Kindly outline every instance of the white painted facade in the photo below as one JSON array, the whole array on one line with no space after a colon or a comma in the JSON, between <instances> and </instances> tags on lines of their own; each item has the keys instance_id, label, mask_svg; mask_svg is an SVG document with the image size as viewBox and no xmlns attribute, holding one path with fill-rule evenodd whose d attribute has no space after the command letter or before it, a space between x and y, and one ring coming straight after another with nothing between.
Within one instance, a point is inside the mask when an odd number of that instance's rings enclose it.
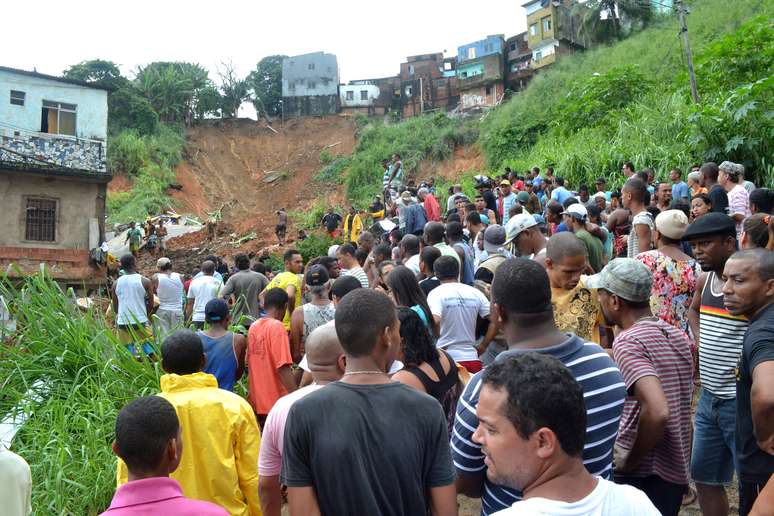
<instances>
[{"instance_id":1,"label":"white painted facade","mask_svg":"<svg viewBox=\"0 0 774 516\"><path fill-rule=\"evenodd\" d=\"M541 4L541 0L535 0L528 3L522 4L525 11L525 14L527 17L534 13L542 8Z\"/></svg>"},{"instance_id":2,"label":"white painted facade","mask_svg":"<svg viewBox=\"0 0 774 516\"><path fill-rule=\"evenodd\" d=\"M15 132L28 133L40 133L42 129L42 113L44 102L61 105L71 113L70 107L74 105L75 119L75 134L50 134L56 138L78 138L102 141L106 141L108 120L107 91L35 76L0 70L0 136L13 137ZM23 97L23 105L18 105L20 97Z\"/></svg>"},{"instance_id":3,"label":"white painted facade","mask_svg":"<svg viewBox=\"0 0 774 516\"><path fill-rule=\"evenodd\" d=\"M340 88L340 98L342 107L366 107L374 105L375 100L379 98L380 92L379 86L374 85L342 85Z\"/></svg>"},{"instance_id":4,"label":"white painted facade","mask_svg":"<svg viewBox=\"0 0 774 516\"><path fill-rule=\"evenodd\" d=\"M555 53L556 49L559 45L558 40L554 39L551 39L542 41L532 49L532 61L539 61L544 58Z\"/></svg>"}]
</instances>

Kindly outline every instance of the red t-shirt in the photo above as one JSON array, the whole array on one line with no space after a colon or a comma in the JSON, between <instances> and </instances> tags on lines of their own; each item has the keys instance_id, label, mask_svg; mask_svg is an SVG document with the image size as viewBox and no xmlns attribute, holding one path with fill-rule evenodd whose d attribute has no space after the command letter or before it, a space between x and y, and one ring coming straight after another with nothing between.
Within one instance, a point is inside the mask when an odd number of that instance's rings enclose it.
<instances>
[{"instance_id":1,"label":"red t-shirt","mask_svg":"<svg viewBox=\"0 0 774 516\"><path fill-rule=\"evenodd\" d=\"M693 389L693 362L688 339L683 332L660 319L641 321L618 335L613 344L614 358L624 378L627 390L627 395L620 424L617 444L630 451L636 439L641 407L634 395L634 386L637 381L647 376L656 376L660 382L669 407L669 416L664 435L633 471L625 474L637 477L645 477L654 474L667 481L678 484L687 484L689 480L689 469L691 450L691 404Z\"/></svg>"},{"instance_id":2,"label":"red t-shirt","mask_svg":"<svg viewBox=\"0 0 774 516\"><path fill-rule=\"evenodd\" d=\"M253 323L249 328L246 358L248 370L249 392L249 400L255 412L260 415L266 415L278 399L288 393L281 381L277 372L282 366L293 364L288 334L282 322L272 318L262 318Z\"/></svg>"}]
</instances>

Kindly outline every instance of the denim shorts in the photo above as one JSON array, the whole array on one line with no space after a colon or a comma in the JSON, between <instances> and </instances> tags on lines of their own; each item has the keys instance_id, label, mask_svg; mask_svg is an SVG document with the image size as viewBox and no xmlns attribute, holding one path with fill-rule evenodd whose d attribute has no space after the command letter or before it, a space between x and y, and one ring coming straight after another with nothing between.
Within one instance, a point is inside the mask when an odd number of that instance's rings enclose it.
<instances>
[{"instance_id":1,"label":"denim shorts","mask_svg":"<svg viewBox=\"0 0 774 516\"><path fill-rule=\"evenodd\" d=\"M696 411L691 460L691 479L698 483L710 485L728 485L732 482L735 469L735 460L736 456L735 447L736 399L719 399L702 387Z\"/></svg>"}]
</instances>

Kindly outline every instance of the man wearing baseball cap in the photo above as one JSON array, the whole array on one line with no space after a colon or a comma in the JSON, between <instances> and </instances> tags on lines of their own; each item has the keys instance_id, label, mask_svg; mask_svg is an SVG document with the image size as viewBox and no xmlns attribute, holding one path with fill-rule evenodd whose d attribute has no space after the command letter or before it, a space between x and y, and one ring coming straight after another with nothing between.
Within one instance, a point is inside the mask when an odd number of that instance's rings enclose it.
<instances>
[{"instance_id":1,"label":"man wearing baseball cap","mask_svg":"<svg viewBox=\"0 0 774 516\"><path fill-rule=\"evenodd\" d=\"M531 259L537 262L545 268L545 251L547 243L547 239L541 232L538 226L538 223L534 216L527 213L523 213L517 215L511 219L506 227L507 236L506 239L506 245L515 255Z\"/></svg>"},{"instance_id":2,"label":"man wearing baseball cap","mask_svg":"<svg viewBox=\"0 0 774 516\"><path fill-rule=\"evenodd\" d=\"M562 212L563 220L568 229L576 235L583 243L587 250L588 262L595 273L601 271L603 265L604 253L603 243L586 230L586 226L588 217L588 212L585 206L580 203L576 203L569 206Z\"/></svg>"},{"instance_id":3,"label":"man wearing baseball cap","mask_svg":"<svg viewBox=\"0 0 774 516\"><path fill-rule=\"evenodd\" d=\"M688 315L690 328L698 346L699 371L701 387L696 413L691 465L691 476L696 484L700 506L704 512L717 508L728 514L728 501L725 486L731 484L736 461L735 438L736 412L736 374L748 321L744 316L730 314L724 303L722 274L727 261L736 250L736 228L733 220L724 213L710 212L695 219L684 232L682 239L690 243L695 257L705 272L697 281L695 293Z\"/></svg>"},{"instance_id":4,"label":"man wearing baseball cap","mask_svg":"<svg viewBox=\"0 0 774 516\"><path fill-rule=\"evenodd\" d=\"M497 213L503 225L507 224L510 217L509 213L511 208L517 201L517 197L511 190L511 182L504 178L500 183L500 196L497 202Z\"/></svg>"},{"instance_id":5,"label":"man wearing baseball cap","mask_svg":"<svg viewBox=\"0 0 774 516\"><path fill-rule=\"evenodd\" d=\"M484 230L483 241L483 245L484 249L479 264L474 273L474 280L491 284L495 272L498 266L503 262L512 257L511 253L505 248L506 236L506 230L501 226L497 224L492 224Z\"/></svg>"},{"instance_id":6,"label":"man wearing baseball cap","mask_svg":"<svg viewBox=\"0 0 774 516\"><path fill-rule=\"evenodd\" d=\"M290 341L291 351L294 361L300 360L303 353L305 342L310 333L318 327L332 320L335 315L334 305L329 296L331 285L330 279L327 269L318 263L309 267L305 275L305 283L311 298L310 302L296 308L291 317Z\"/></svg>"},{"instance_id":7,"label":"man wearing baseball cap","mask_svg":"<svg viewBox=\"0 0 774 516\"><path fill-rule=\"evenodd\" d=\"M228 306L225 300L216 298L208 301L205 307L205 320L208 326L207 330L199 330L197 334L202 342L204 354L207 358L202 372L211 374L217 378L219 388L232 391L236 382L242 377L244 370L246 347L246 340L243 335L233 333L228 330L231 318Z\"/></svg>"},{"instance_id":8,"label":"man wearing baseball cap","mask_svg":"<svg viewBox=\"0 0 774 516\"><path fill-rule=\"evenodd\" d=\"M693 362L689 343L684 333L652 314L650 307L652 275L647 267L636 259L620 258L612 260L599 274L587 278L586 285L596 290L607 324L619 326L622 330L613 342L613 356L623 376L629 395L626 399L614 452L614 473L616 482L631 485L645 492L661 514L678 516L683 495L689 484L689 460L691 451L691 402L693 391Z\"/></svg>"}]
</instances>

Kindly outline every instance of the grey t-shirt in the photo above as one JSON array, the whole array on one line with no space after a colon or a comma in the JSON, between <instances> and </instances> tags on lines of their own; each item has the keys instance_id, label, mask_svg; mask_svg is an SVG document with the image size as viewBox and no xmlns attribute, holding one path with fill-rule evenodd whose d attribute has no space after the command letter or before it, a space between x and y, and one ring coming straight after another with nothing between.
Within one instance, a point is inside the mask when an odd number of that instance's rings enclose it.
<instances>
[{"instance_id":1,"label":"grey t-shirt","mask_svg":"<svg viewBox=\"0 0 774 516\"><path fill-rule=\"evenodd\" d=\"M236 304L235 321L243 315L247 317L252 321L258 319L260 315L260 305L258 297L268 284L269 280L262 274L249 270L243 270L229 277L227 282L221 293L222 298L227 299L233 294L236 300Z\"/></svg>"},{"instance_id":2,"label":"grey t-shirt","mask_svg":"<svg viewBox=\"0 0 774 516\"><path fill-rule=\"evenodd\" d=\"M290 487L314 486L322 515L401 515L412 516L426 514L429 503L429 488L451 485L454 480L446 421L440 404L433 398L403 384L354 385L342 382L334 382L296 401L289 411L284 435L281 482Z\"/></svg>"}]
</instances>

